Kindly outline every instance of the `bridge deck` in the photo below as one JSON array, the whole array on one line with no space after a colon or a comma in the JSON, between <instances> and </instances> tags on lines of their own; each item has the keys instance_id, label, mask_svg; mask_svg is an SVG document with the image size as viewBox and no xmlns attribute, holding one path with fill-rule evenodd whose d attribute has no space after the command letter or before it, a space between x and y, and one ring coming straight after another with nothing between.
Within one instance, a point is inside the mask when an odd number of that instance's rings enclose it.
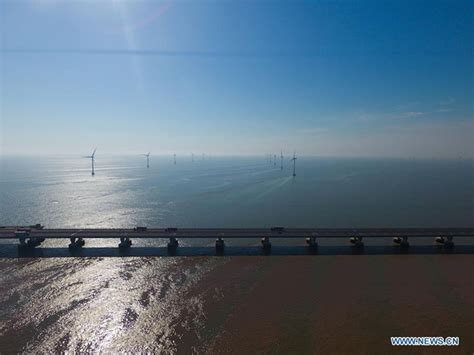
<instances>
[{"instance_id":1,"label":"bridge deck","mask_svg":"<svg viewBox=\"0 0 474 355\"><path fill-rule=\"evenodd\" d=\"M367 238L410 237L474 237L474 228L286 228L280 231L272 230L268 228L180 228L176 230L169 230L162 228L150 228L144 231L139 231L132 229L31 229L29 237L50 238L54 239L75 237L86 238L118 238L122 237L137 238L168 238L172 237L181 238L259 238L263 237L278 238L297 238L308 237L327 238L362 237ZM9 226L0 228L0 239L16 239L15 231L20 227Z\"/></svg>"}]
</instances>

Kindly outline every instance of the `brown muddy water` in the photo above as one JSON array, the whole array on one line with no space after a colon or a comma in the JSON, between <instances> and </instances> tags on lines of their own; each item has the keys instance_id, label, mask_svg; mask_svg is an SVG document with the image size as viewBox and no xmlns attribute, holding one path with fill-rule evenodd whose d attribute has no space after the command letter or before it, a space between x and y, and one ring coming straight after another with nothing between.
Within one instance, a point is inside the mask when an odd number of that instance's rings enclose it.
<instances>
[{"instance_id":1,"label":"brown muddy water","mask_svg":"<svg viewBox=\"0 0 474 355\"><path fill-rule=\"evenodd\" d=\"M171 353L339 353L450 353L471 354L474 350L474 258L470 255L340 255L336 256L258 256L165 258L151 257L97 258L46 258L0 259L0 354L73 352L102 353L132 352ZM460 336L460 347L392 348L389 336Z\"/></svg>"}]
</instances>

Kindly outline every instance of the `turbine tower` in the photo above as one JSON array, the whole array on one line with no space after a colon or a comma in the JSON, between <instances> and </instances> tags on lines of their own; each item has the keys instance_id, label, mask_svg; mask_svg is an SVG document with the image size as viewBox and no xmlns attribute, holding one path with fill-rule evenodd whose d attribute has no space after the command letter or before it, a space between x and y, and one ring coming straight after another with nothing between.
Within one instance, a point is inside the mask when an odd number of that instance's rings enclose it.
<instances>
[{"instance_id":1,"label":"turbine tower","mask_svg":"<svg viewBox=\"0 0 474 355\"><path fill-rule=\"evenodd\" d=\"M191 159L193 163L194 161L194 153L191 153Z\"/></svg>"},{"instance_id":2,"label":"turbine tower","mask_svg":"<svg viewBox=\"0 0 474 355\"><path fill-rule=\"evenodd\" d=\"M296 175L296 161L297 159L295 151L292 159L291 159L293 162L293 177L297 176Z\"/></svg>"},{"instance_id":3,"label":"turbine tower","mask_svg":"<svg viewBox=\"0 0 474 355\"><path fill-rule=\"evenodd\" d=\"M147 159L147 168L149 168L149 162L150 152L146 153L148 154L143 154L143 157L144 155Z\"/></svg>"},{"instance_id":4,"label":"turbine tower","mask_svg":"<svg viewBox=\"0 0 474 355\"><path fill-rule=\"evenodd\" d=\"M176 165L176 154L174 154L174 165Z\"/></svg>"},{"instance_id":5,"label":"turbine tower","mask_svg":"<svg viewBox=\"0 0 474 355\"><path fill-rule=\"evenodd\" d=\"M83 156L83 158L87 158L91 159L91 165L92 169L91 174L93 177L95 174L94 165L96 149L98 148L95 148L92 154L93 155L87 156Z\"/></svg>"},{"instance_id":6,"label":"turbine tower","mask_svg":"<svg viewBox=\"0 0 474 355\"><path fill-rule=\"evenodd\" d=\"M276 166L276 154L274 154L273 160L273 164L275 168Z\"/></svg>"},{"instance_id":7,"label":"turbine tower","mask_svg":"<svg viewBox=\"0 0 474 355\"><path fill-rule=\"evenodd\" d=\"M280 157L281 163L280 170L283 170L283 155L281 150L281 154Z\"/></svg>"}]
</instances>

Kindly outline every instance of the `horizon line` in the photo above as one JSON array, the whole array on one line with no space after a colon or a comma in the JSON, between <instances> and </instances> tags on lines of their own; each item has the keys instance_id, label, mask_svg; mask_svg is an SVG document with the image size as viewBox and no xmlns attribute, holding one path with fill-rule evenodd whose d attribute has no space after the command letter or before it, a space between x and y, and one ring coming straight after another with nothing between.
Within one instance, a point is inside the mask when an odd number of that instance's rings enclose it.
<instances>
[{"instance_id":1,"label":"horizon line","mask_svg":"<svg viewBox=\"0 0 474 355\"><path fill-rule=\"evenodd\" d=\"M429 156L395 156L373 155L330 155L304 154L299 153L297 157L310 158L341 159L397 159L410 160L414 159L419 160L474 160L474 157L458 156L443 157ZM65 153L61 154L53 153L9 153L5 154L0 152L0 158L7 157L73 157L82 158L81 153ZM203 153L194 153L196 161L202 160L202 154L205 154L205 159L207 160L211 157L250 157L265 158L269 153ZM151 150L150 157L168 157L173 158L174 154L178 157L191 157L192 152L189 153L158 153L154 154ZM99 156L112 157L132 157L143 154L141 153L114 153L107 152L103 153L100 153ZM292 156L292 154L287 154L286 157Z\"/></svg>"}]
</instances>

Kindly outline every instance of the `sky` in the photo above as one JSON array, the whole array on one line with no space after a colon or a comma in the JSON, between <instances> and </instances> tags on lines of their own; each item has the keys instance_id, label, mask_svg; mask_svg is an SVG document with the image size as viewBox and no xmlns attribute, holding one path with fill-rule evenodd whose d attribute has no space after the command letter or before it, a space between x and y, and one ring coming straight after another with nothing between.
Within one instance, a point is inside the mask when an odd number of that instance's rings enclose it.
<instances>
[{"instance_id":1,"label":"sky","mask_svg":"<svg viewBox=\"0 0 474 355\"><path fill-rule=\"evenodd\" d=\"M279 153L326 156L429 157L474 157L474 114L473 1L361 0L270 1L195 0L148 1L137 0L0 0L0 155L89 154L95 146L98 154L133 154L151 151L154 155L175 153L250 154Z\"/></svg>"}]
</instances>

